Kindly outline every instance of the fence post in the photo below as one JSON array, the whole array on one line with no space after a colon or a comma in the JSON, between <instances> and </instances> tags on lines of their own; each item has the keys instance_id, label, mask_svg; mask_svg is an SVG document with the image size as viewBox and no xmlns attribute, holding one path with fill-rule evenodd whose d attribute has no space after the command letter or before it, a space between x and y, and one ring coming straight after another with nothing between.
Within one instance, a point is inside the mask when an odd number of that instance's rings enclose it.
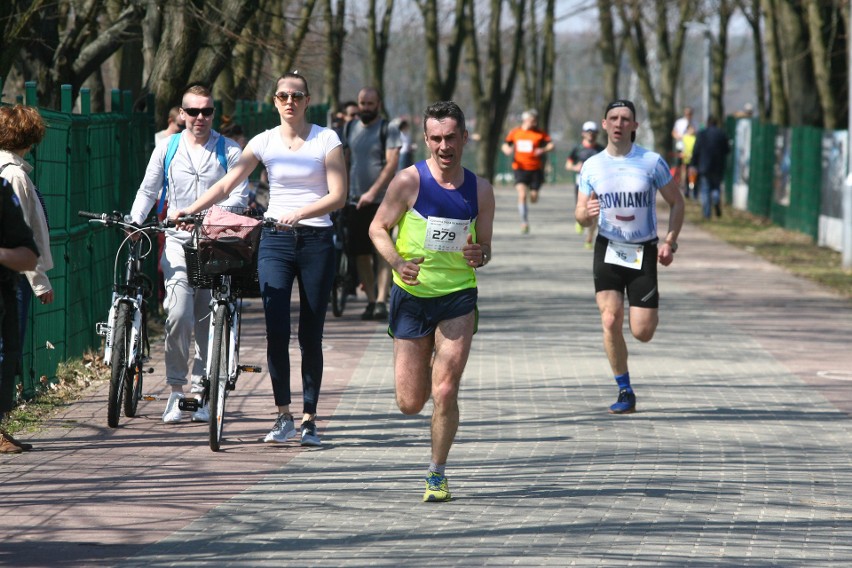
<instances>
[{"instance_id":1,"label":"fence post","mask_svg":"<svg viewBox=\"0 0 852 568\"><path fill-rule=\"evenodd\" d=\"M69 84L62 84L61 87L61 103L60 108L62 113L72 113L73 100L72 97L72 86Z\"/></svg>"},{"instance_id":2,"label":"fence post","mask_svg":"<svg viewBox=\"0 0 852 568\"><path fill-rule=\"evenodd\" d=\"M87 116L91 114L91 94L89 88L84 87L80 89L81 107L81 115L85 115Z\"/></svg>"},{"instance_id":3,"label":"fence post","mask_svg":"<svg viewBox=\"0 0 852 568\"><path fill-rule=\"evenodd\" d=\"M29 106L38 107L37 92L37 83L34 81L26 81L25 84L26 104Z\"/></svg>"}]
</instances>

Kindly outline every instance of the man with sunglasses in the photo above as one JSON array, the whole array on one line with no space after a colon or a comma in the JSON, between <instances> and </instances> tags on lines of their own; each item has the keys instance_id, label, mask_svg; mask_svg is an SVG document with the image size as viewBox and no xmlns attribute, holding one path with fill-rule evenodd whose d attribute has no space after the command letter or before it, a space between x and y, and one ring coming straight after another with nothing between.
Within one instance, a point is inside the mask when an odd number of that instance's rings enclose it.
<instances>
[{"instance_id":1,"label":"man with sunglasses","mask_svg":"<svg viewBox=\"0 0 852 568\"><path fill-rule=\"evenodd\" d=\"M176 150L166 166L171 137L164 139L155 147L131 210L130 216L132 223L142 223L156 203L165 199L171 208L180 209L190 205L240 160L241 148L235 141L223 137L213 129L214 103L210 90L203 85L192 85L183 93L179 116L185 123L185 131L171 135L178 137ZM188 281L183 245L189 241L192 233L172 228L167 233L161 264L165 281L164 308L167 314L165 326L165 357L166 379L171 391L163 416L163 423L174 423L182 421L182 412L178 406L191 371L191 392L200 395L206 363L209 324L203 316L209 309L211 291L191 288ZM248 202L248 184L244 181L221 206L245 208ZM209 421L209 411L206 406L193 413L192 421ZM195 351L191 370L188 364L193 333Z\"/></svg>"}]
</instances>

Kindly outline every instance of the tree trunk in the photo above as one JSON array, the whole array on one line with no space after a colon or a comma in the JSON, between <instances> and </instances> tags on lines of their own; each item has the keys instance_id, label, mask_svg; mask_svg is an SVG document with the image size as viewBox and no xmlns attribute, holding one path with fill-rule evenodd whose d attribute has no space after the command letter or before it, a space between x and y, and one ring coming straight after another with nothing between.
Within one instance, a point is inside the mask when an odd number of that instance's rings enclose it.
<instances>
[{"instance_id":1,"label":"tree trunk","mask_svg":"<svg viewBox=\"0 0 852 568\"><path fill-rule=\"evenodd\" d=\"M118 79L118 88L123 91L128 91L132 93L139 93L142 89L142 76L139 71L144 65L142 50L142 25L136 24L127 31L132 38L124 42L113 58L116 68L116 75ZM122 8L123 0L109 0L107 10L111 21L116 20L120 15ZM92 75L98 79L103 87L102 69ZM97 94L92 98L97 100Z\"/></svg>"},{"instance_id":2,"label":"tree trunk","mask_svg":"<svg viewBox=\"0 0 852 568\"><path fill-rule=\"evenodd\" d=\"M312 19L311 17L317 0L305 0L296 19L297 24L294 32L286 31L280 36L275 37L287 38L282 40L282 49L276 51L273 55L273 67L276 71L276 80L282 73L293 71L296 60L309 30Z\"/></svg>"},{"instance_id":3,"label":"tree trunk","mask_svg":"<svg viewBox=\"0 0 852 568\"><path fill-rule=\"evenodd\" d=\"M654 149L665 157L673 151L673 142L670 135L672 125L675 119L675 87L680 76L687 22L692 20L696 7L692 0L676 0L677 16L669 17L669 3L665 0L654 0L654 11L650 15L654 21L648 24L654 29L654 42L649 42L642 17L647 13L647 8L633 2L629 11L622 3L617 6L626 33L625 43L633 68L639 80L640 90L647 105L648 118L654 135ZM659 76L655 79L651 72L653 65L659 66ZM673 31L668 31L670 19L673 24ZM649 51L649 46L656 50L652 55Z\"/></svg>"},{"instance_id":4,"label":"tree trunk","mask_svg":"<svg viewBox=\"0 0 852 568\"><path fill-rule=\"evenodd\" d=\"M340 83L343 53L343 46L346 34L345 25L346 0L336 0L336 10L332 10L332 0L325 0L325 7L324 14L326 33L327 61L324 78L325 90L328 103L332 109L340 110Z\"/></svg>"},{"instance_id":5,"label":"tree trunk","mask_svg":"<svg viewBox=\"0 0 852 568\"><path fill-rule=\"evenodd\" d=\"M389 46L390 26L394 4L394 0L386 0L384 13L381 19L381 26L377 25L376 18L376 0L370 0L368 12L368 41L369 65L372 83L384 97L384 72L387 53Z\"/></svg>"},{"instance_id":6,"label":"tree trunk","mask_svg":"<svg viewBox=\"0 0 852 568\"><path fill-rule=\"evenodd\" d=\"M56 6L44 6L32 23L35 27L33 35L38 39L23 43L22 50L17 52L20 57L24 76L38 81L40 105L59 108L62 84L71 84L73 96L76 97L83 83L129 39L142 17L142 9L134 3L125 6L114 19L110 18L105 0L94 0L73 10L70 2L61 2Z\"/></svg>"},{"instance_id":7,"label":"tree trunk","mask_svg":"<svg viewBox=\"0 0 852 568\"><path fill-rule=\"evenodd\" d=\"M24 39L31 31L33 27L39 20L39 13L43 8L47 0L7 0L0 3L0 20L3 24L0 35L0 78L4 84L7 77L20 53L22 44L28 43Z\"/></svg>"},{"instance_id":8,"label":"tree trunk","mask_svg":"<svg viewBox=\"0 0 852 568\"><path fill-rule=\"evenodd\" d=\"M447 70L443 77L441 72L440 49L442 43L438 28L438 9L436 0L417 0L418 6L423 14L425 34L426 88L427 100L430 104L436 101L452 99L455 91L462 48L466 39L465 33L469 30L473 33L473 23L464 21L468 5L473 0L456 0L450 40L447 44L447 61L443 68Z\"/></svg>"},{"instance_id":9,"label":"tree trunk","mask_svg":"<svg viewBox=\"0 0 852 568\"><path fill-rule=\"evenodd\" d=\"M543 56L540 70L541 82L540 109L540 123L545 130L549 131L553 103L554 83L554 72L556 59L555 36L554 30L555 26L555 0L547 0L544 25L544 41Z\"/></svg>"},{"instance_id":10,"label":"tree trunk","mask_svg":"<svg viewBox=\"0 0 852 568\"><path fill-rule=\"evenodd\" d=\"M771 123L785 126L788 122L788 101L784 86L784 80L782 68L782 57L778 37L780 30L776 18L778 8L777 4L782 0L762 0L762 10L765 15L765 43L767 56L769 64L769 117Z\"/></svg>"},{"instance_id":11,"label":"tree trunk","mask_svg":"<svg viewBox=\"0 0 852 568\"><path fill-rule=\"evenodd\" d=\"M157 50L162 37L162 5L165 0L146 0L145 5L145 15L142 21L142 42L143 68L141 79L143 85L148 85L151 74L155 63ZM167 117L163 117L162 122L157 121L157 128L162 129L166 127Z\"/></svg>"},{"instance_id":12,"label":"tree trunk","mask_svg":"<svg viewBox=\"0 0 852 568\"><path fill-rule=\"evenodd\" d=\"M523 95L523 105L525 109L539 109L539 91L537 87L539 75L539 32L537 20L537 0L531 0L529 10L530 16L526 36L529 38L525 52L520 61L521 91Z\"/></svg>"},{"instance_id":13,"label":"tree trunk","mask_svg":"<svg viewBox=\"0 0 852 568\"><path fill-rule=\"evenodd\" d=\"M276 0L262 0L261 7L248 20L233 51L233 56L217 80L215 87L217 98L222 101L222 114L234 114L237 100L254 100L268 97L270 92L267 85L261 85L261 80L264 76L262 69L265 55L270 47L267 38L272 38L271 27L272 21L277 19L268 16L277 10L280 11L280 2Z\"/></svg>"},{"instance_id":14,"label":"tree trunk","mask_svg":"<svg viewBox=\"0 0 852 568\"><path fill-rule=\"evenodd\" d=\"M723 124L725 115L724 100L726 64L727 64L728 27L734 8L732 0L720 0L718 8L718 26L716 38L712 45L711 57L712 77L709 113L720 121L719 124ZM706 120L707 116L701 119Z\"/></svg>"},{"instance_id":15,"label":"tree trunk","mask_svg":"<svg viewBox=\"0 0 852 568\"><path fill-rule=\"evenodd\" d=\"M155 107L154 111L160 125L161 117L166 116L171 106L180 105L183 88L189 81L192 67L202 40L201 34L191 13L193 9L186 4L179 4L167 1L163 8L163 28L146 89L154 95Z\"/></svg>"},{"instance_id":16,"label":"tree trunk","mask_svg":"<svg viewBox=\"0 0 852 568\"><path fill-rule=\"evenodd\" d=\"M764 54L764 40L761 25L761 0L740 0L739 6L752 31L755 77L755 88L757 108L757 116L761 119L767 118L766 83L764 77L764 70L766 66Z\"/></svg>"},{"instance_id":17,"label":"tree trunk","mask_svg":"<svg viewBox=\"0 0 852 568\"><path fill-rule=\"evenodd\" d=\"M810 44L803 11L798 0L778 0L778 19L781 42L783 60L784 84L789 102L789 125L822 125L822 115L818 95L815 89L802 87L814 85L815 81L812 59L807 56Z\"/></svg>"},{"instance_id":18,"label":"tree trunk","mask_svg":"<svg viewBox=\"0 0 852 568\"><path fill-rule=\"evenodd\" d=\"M203 36L207 39L199 50L193 65L189 79L190 83L198 82L207 85L212 86L217 77L231 57L234 46L250 16L259 9L258 0L221 0L217 8L213 9L212 3L208 3L205 12Z\"/></svg>"},{"instance_id":19,"label":"tree trunk","mask_svg":"<svg viewBox=\"0 0 852 568\"><path fill-rule=\"evenodd\" d=\"M527 42L530 46L525 56L521 60L521 74L524 103L525 108L535 108L539 114L538 125L544 130L548 132L552 107L554 66L556 57L554 29L555 19L555 0L546 0L544 20L540 28L537 23L537 2L533 0L529 9L531 17L527 35Z\"/></svg>"},{"instance_id":20,"label":"tree trunk","mask_svg":"<svg viewBox=\"0 0 852 568\"><path fill-rule=\"evenodd\" d=\"M811 58L813 66L816 88L818 93L824 119L822 126L833 130L841 127L839 109L840 105L832 86L831 56L828 51L826 44L827 38L830 42L832 26L827 25L824 15L825 10L835 10L831 7L823 8L818 0L805 0L806 17L809 33ZM831 19L836 22L836 18Z\"/></svg>"},{"instance_id":21,"label":"tree trunk","mask_svg":"<svg viewBox=\"0 0 852 568\"><path fill-rule=\"evenodd\" d=\"M614 30L614 22L612 14L613 0L597 0L600 34L598 44L602 62L603 82L603 96L606 101L611 101L618 98L620 55Z\"/></svg>"},{"instance_id":22,"label":"tree trunk","mask_svg":"<svg viewBox=\"0 0 852 568\"><path fill-rule=\"evenodd\" d=\"M525 0L511 0L510 5L514 18L514 28L509 42L506 37L509 32L502 28L502 0L491 0L488 39L488 50L485 65L486 71L483 83L475 30L475 8L473 3L468 5L466 23L469 27L466 35L468 64L471 74L473 96L476 109L476 125L479 141L477 149L477 169L479 174L490 181L494 179L497 152L501 144L504 123L512 96L523 51ZM504 61L502 49L504 43L511 46L512 51L508 58ZM502 75L504 68L507 72L507 77L504 85Z\"/></svg>"}]
</instances>

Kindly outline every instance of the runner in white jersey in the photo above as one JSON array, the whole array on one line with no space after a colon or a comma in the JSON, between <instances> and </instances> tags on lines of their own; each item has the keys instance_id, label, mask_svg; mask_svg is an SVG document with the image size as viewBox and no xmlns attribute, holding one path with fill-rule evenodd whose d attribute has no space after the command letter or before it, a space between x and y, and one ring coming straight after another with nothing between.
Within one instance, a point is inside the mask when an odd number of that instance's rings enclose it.
<instances>
[{"instance_id":1,"label":"runner in white jersey","mask_svg":"<svg viewBox=\"0 0 852 568\"><path fill-rule=\"evenodd\" d=\"M597 222L599 232L596 243L593 268L597 304L601 313L604 335L604 346L619 389L618 401L609 408L613 414L633 413L636 407L636 397L631 386L627 362L628 354L623 332L625 291L630 305L629 322L632 335L641 342L648 342L653 338L658 322L659 294L657 276L657 261L665 267L672 263L684 217L684 202L675 180L671 177L669 168L660 155L634 144L637 122L633 102L625 100L615 100L607 106L602 125L608 136L608 144L605 150L588 159L583 165L575 215L576 221L585 227ZM661 242L657 235L656 200L657 191L671 207L668 230Z\"/></svg>"}]
</instances>

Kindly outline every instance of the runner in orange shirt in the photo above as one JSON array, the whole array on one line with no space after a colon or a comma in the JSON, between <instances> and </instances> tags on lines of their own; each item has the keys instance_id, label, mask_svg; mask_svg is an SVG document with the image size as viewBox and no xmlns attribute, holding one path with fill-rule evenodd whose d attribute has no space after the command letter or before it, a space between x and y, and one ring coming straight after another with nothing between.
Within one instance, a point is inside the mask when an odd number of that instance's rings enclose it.
<instances>
[{"instance_id":1,"label":"runner in orange shirt","mask_svg":"<svg viewBox=\"0 0 852 568\"><path fill-rule=\"evenodd\" d=\"M544 180L544 155L553 150L554 145L549 135L545 132L537 128L538 113L534 110L527 110L522 115L522 124L509 132L502 146L503 153L508 156L513 156L513 166L515 181L515 187L518 193L518 209L521 220L521 233L529 233L528 210L527 200L535 204L538 199L538 192Z\"/></svg>"}]
</instances>

